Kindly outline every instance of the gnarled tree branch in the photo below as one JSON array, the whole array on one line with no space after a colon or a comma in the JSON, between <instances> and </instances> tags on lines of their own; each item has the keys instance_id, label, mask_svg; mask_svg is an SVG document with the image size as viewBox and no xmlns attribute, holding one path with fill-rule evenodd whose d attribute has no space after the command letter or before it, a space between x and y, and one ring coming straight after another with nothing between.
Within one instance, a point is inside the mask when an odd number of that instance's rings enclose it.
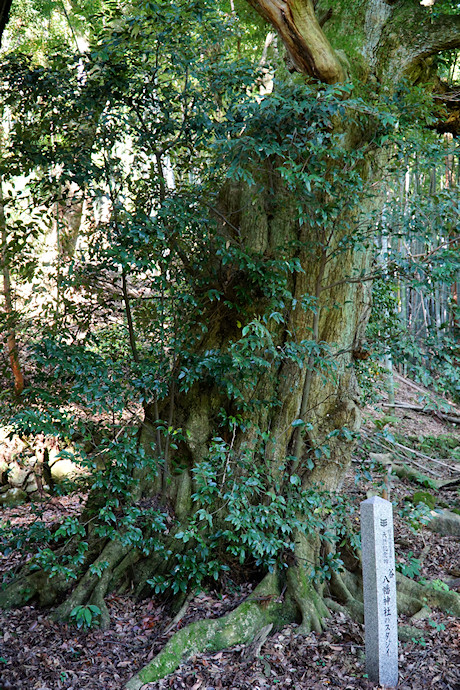
<instances>
[{"instance_id":1,"label":"gnarled tree branch","mask_svg":"<svg viewBox=\"0 0 460 690\"><path fill-rule=\"evenodd\" d=\"M415 34L413 45L414 49L419 51L419 57L428 57L443 51L460 47L460 13L457 15L440 15L431 20L425 20L424 24L420 31Z\"/></svg>"},{"instance_id":2,"label":"gnarled tree branch","mask_svg":"<svg viewBox=\"0 0 460 690\"><path fill-rule=\"evenodd\" d=\"M345 81L345 72L337 56L324 33L315 14L312 1L308 0L247 0L267 21L273 25L281 38L297 71L308 75L326 83L335 83Z\"/></svg>"},{"instance_id":3,"label":"gnarled tree branch","mask_svg":"<svg viewBox=\"0 0 460 690\"><path fill-rule=\"evenodd\" d=\"M428 58L443 51L460 47L460 13L453 15L436 15L431 12L431 8L422 6L416 2L407 0L394 7L391 19L387 26L385 39L380 46L380 53L383 64L387 63L387 76L407 74L411 74L416 66ZM384 54L390 55L389 61L383 58Z\"/></svg>"}]
</instances>

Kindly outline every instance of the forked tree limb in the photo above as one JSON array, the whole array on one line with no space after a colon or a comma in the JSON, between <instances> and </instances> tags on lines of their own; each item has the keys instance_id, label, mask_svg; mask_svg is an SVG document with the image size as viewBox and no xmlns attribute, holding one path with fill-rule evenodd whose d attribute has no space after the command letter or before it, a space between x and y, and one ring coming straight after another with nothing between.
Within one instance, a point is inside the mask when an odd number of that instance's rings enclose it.
<instances>
[{"instance_id":1,"label":"forked tree limb","mask_svg":"<svg viewBox=\"0 0 460 690\"><path fill-rule=\"evenodd\" d=\"M429 9L412 0L402 0L398 2L387 1L388 9L381 18L381 1L368 0L367 9L363 16L362 30L366 32L366 25L379 23L376 53L387 77L391 79L409 73L417 63L444 50L460 47L460 15L443 15L433 16ZM317 18L312 0L247 0L250 5L276 29L297 71L329 84L342 82L347 78L344 67L328 38L322 29L323 20L331 18L331 11ZM345 14L356 16L352 6L361 4L350 0L350 8L345 10ZM344 5L337 12L344 14Z\"/></svg>"},{"instance_id":2,"label":"forked tree limb","mask_svg":"<svg viewBox=\"0 0 460 690\"><path fill-rule=\"evenodd\" d=\"M427 396L433 395L427 388L417 384L410 379L402 375L395 371L394 376L397 380L414 389ZM443 401L448 403L455 413L455 403L450 400L451 399L444 398ZM437 396L440 400L441 400L441 396Z\"/></svg>"}]
</instances>

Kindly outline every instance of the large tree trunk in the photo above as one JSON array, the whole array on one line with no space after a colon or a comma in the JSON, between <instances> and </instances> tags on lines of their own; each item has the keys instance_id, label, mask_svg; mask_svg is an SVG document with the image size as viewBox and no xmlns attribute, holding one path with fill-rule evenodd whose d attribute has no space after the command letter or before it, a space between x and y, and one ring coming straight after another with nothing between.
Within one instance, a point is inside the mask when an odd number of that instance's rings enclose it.
<instances>
[{"instance_id":1,"label":"large tree trunk","mask_svg":"<svg viewBox=\"0 0 460 690\"><path fill-rule=\"evenodd\" d=\"M351 442L330 437L331 432L346 427L352 432L359 428L358 390L352 367L353 355L363 337L370 304L369 275L370 249L339 249L339 242L362 221L370 223L362 207L359 213L348 211L342 215L343 232L332 227L318 228L298 221L294 200L285 190L281 179L272 173L269 190L245 186L227 185L220 197L219 214L239 230L239 239L248 254L252 253L269 263L272 257L279 257L283 246L293 247L282 255L287 262L297 260L302 269L292 273L289 283L292 302L287 301L281 326L273 322L270 331L273 349L280 350L288 344L308 344L313 352L305 352L301 365L283 356L248 380L244 414L254 429L274 430L269 445L265 450L265 463L274 480L287 456L293 456L292 464L307 486L321 481L326 489L335 490L340 485L350 460ZM172 401L174 426L183 429L186 435L181 448L182 456L188 458L188 472L207 457L212 438L222 432L230 442L230 430L218 425L217 412L223 407L229 416L241 413L242 402L233 400L213 381L199 380L186 395L170 396L159 414L152 405L147 408L143 432L147 441L153 438L158 415L165 420ZM196 351L197 356L212 348L225 353L231 344L240 340L243 325L263 316L267 306L254 286L251 291L250 278L235 266L228 266L221 283L213 285L231 302L235 288L245 288L247 302L243 317L224 303L215 308L212 303L202 317L210 326ZM257 444L247 429L233 437L233 450L237 454L243 445ZM330 456L318 459L313 452L326 443L332 446ZM301 302L311 297L312 308L305 308ZM306 426L291 426L295 420L301 420ZM327 203L327 198L320 197L316 204Z\"/></svg>"},{"instance_id":2,"label":"large tree trunk","mask_svg":"<svg viewBox=\"0 0 460 690\"><path fill-rule=\"evenodd\" d=\"M225 183L214 211L220 223L220 234L265 265L268 276L272 260L280 258L301 267L291 272L286 285L291 296L286 301L281 321L269 320L271 344L256 352L262 360L266 351L266 366L256 365L246 395L233 396L216 379L205 374L185 393L181 393L181 352L173 356L170 392L163 401L147 404L140 445L162 457L162 471L153 482L140 471L132 501L140 501L153 494L160 495L164 505L172 505L177 522L165 539L164 551L144 557L140 549L124 547L123 541L93 540L83 565L109 563L102 576L83 568L77 587L59 608L67 616L74 606L91 601L104 610L103 598L107 590L132 580L139 594L145 591L145 581L157 573L164 574L174 565L177 554L189 548L177 536L196 512L197 468L208 459L213 438L221 436L226 450L216 476L216 510L220 525L225 523L226 505L223 488L230 471L235 481L248 475L247 457L265 475L265 501L272 486L289 498L290 485L298 481L304 490L316 486L334 493L340 486L351 460L353 432L360 428L357 387L352 365L354 351L359 350L370 306L369 283L372 248L365 235L370 233L372 213L378 208L386 154L375 147L372 119L364 118L350 124L334 121L334 127L340 132L344 155L353 154L362 189L352 204L337 176L337 159L325 162L324 178L337 180L337 190L316 191L315 209L334 204L335 218L318 222L313 211L300 219L294 198L270 159L261 173L257 185ZM429 58L438 51L460 45L460 17L432 17L428 9L411 0L354 2L345 0L315 9L311 0L250 0L250 4L274 25L289 54L293 70L318 83L340 83L349 77L363 94L390 90L403 77L415 82L430 68ZM318 629L326 612L325 599L330 606L346 605L357 617L362 616L357 573L333 574L328 594L323 585L313 585L307 563L319 562L321 538L314 524L292 536L292 552L284 559L287 569L274 568L245 606L221 621L209 621L186 630L128 686L134 689L171 671L184 654L250 640L260 627L286 620L280 616L280 594L286 586L284 611L288 617L301 619L305 630ZM265 314L269 300L251 275L235 262L222 265L210 249L209 261L210 273L200 283L222 295L221 301L204 303L201 321L207 325L202 338L196 337L196 357L214 349L223 356L242 337L242 329ZM56 578L52 597L44 586L42 573L35 573L3 594L3 603L13 605L36 593L47 605L58 599L71 587L67 581ZM302 362L275 354L303 343ZM234 419L244 412L244 424L222 423L221 412ZM172 428L183 431L177 449L172 449ZM401 596L401 607L408 611L414 608L414 598ZM458 597L451 595L448 605L459 610ZM230 306L240 300L240 311Z\"/></svg>"}]
</instances>

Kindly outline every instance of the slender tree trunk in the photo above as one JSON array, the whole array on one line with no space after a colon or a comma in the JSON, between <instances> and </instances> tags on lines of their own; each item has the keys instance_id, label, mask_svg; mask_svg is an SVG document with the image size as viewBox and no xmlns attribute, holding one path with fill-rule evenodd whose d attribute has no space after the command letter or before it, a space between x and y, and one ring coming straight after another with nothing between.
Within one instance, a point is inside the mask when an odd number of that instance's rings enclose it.
<instances>
[{"instance_id":1,"label":"slender tree trunk","mask_svg":"<svg viewBox=\"0 0 460 690\"><path fill-rule=\"evenodd\" d=\"M8 242L7 229L3 201L2 183L0 179L0 225L1 247L1 260L3 280L3 288L4 304L6 319L6 340L9 359L14 382L14 389L16 394L20 395L24 388L24 377L19 359L18 348L15 326L16 317L13 302L11 280L9 265Z\"/></svg>"}]
</instances>

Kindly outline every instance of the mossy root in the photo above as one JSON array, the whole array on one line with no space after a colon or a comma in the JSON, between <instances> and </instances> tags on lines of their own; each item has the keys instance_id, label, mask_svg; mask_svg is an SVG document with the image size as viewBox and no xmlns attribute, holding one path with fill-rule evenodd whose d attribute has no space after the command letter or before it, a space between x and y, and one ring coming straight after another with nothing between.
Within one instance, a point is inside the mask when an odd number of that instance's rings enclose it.
<instances>
[{"instance_id":1,"label":"mossy root","mask_svg":"<svg viewBox=\"0 0 460 690\"><path fill-rule=\"evenodd\" d=\"M228 614L218 619L210 619L198 621L189 625L176 633L156 657L127 683L126 690L139 690L145 683L154 682L175 671L183 660L191 655L206 651L214 652L240 644L250 644L263 627L272 624L275 629L279 629L296 619L297 611L293 602L280 602L278 578L275 572L267 575L246 601Z\"/></svg>"}]
</instances>

